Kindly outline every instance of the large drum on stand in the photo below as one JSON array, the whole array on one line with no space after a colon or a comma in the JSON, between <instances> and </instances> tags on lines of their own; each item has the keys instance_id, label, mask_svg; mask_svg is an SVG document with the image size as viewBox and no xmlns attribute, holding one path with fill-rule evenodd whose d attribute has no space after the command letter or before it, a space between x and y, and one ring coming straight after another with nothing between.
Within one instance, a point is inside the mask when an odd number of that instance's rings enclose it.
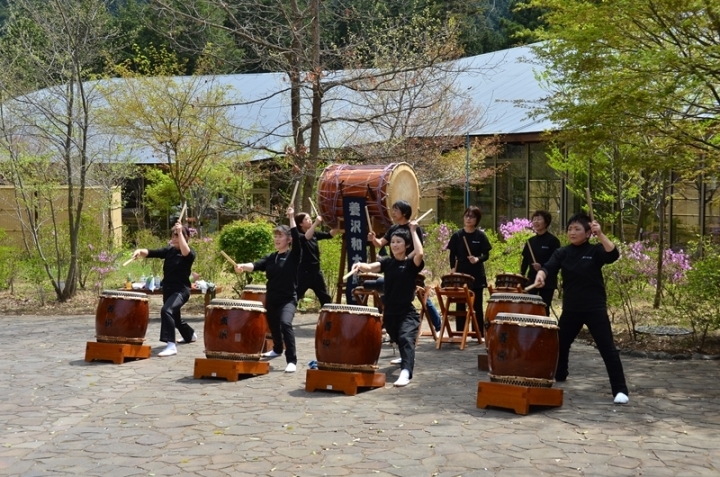
<instances>
[{"instance_id":1,"label":"large drum on stand","mask_svg":"<svg viewBox=\"0 0 720 477\"><path fill-rule=\"evenodd\" d=\"M149 319L149 303L147 294L137 292L105 290L100 294L98 306L96 310L96 338L98 342L136 344L140 344L144 342Z\"/></svg>"},{"instance_id":2,"label":"large drum on stand","mask_svg":"<svg viewBox=\"0 0 720 477\"><path fill-rule=\"evenodd\" d=\"M266 306L266 285L259 285L247 284L243 289L241 293L241 300L261 302L263 306Z\"/></svg>"},{"instance_id":3,"label":"large drum on stand","mask_svg":"<svg viewBox=\"0 0 720 477\"><path fill-rule=\"evenodd\" d=\"M554 319L540 316L511 313L499 313L490 324L488 331L488 368L491 381L507 384L534 387L551 387L554 381L559 352L558 327Z\"/></svg>"},{"instance_id":4,"label":"large drum on stand","mask_svg":"<svg viewBox=\"0 0 720 477\"><path fill-rule=\"evenodd\" d=\"M364 165L360 166L335 164L326 167L320 177L318 185L318 204L319 212L325 223L334 228L339 226L339 222L343 219L343 197L365 197L369 213L379 227L387 229L393 224L391 213L392 204L399 200L406 200L411 206L413 211L418 211L420 195L418 181L413 168L408 163L393 163L386 165Z\"/></svg>"},{"instance_id":5,"label":"large drum on stand","mask_svg":"<svg viewBox=\"0 0 720 477\"><path fill-rule=\"evenodd\" d=\"M211 359L252 360L259 360L265 343L266 317L266 310L261 302L257 301L218 299L214 299L207 305L204 329L205 355Z\"/></svg>"},{"instance_id":6,"label":"large drum on stand","mask_svg":"<svg viewBox=\"0 0 720 477\"><path fill-rule=\"evenodd\" d=\"M326 304L320 311L315 337L315 351L319 369L347 371L373 371L378 368L377 363L380 354L382 342L382 315L378 313L377 308L339 304Z\"/></svg>"},{"instance_id":7,"label":"large drum on stand","mask_svg":"<svg viewBox=\"0 0 720 477\"><path fill-rule=\"evenodd\" d=\"M485 319L488 324L492 322L498 313L517 313L531 315L546 316L546 307L544 302L540 296L524 293L505 293L495 292L489 297L485 314Z\"/></svg>"}]
</instances>

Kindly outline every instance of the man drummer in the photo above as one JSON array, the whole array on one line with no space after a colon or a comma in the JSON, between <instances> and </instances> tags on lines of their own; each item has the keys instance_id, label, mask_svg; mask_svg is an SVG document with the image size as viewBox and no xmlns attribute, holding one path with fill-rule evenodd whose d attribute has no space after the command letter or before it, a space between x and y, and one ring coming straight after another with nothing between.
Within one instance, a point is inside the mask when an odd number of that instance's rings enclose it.
<instances>
[{"instance_id":1,"label":"man drummer","mask_svg":"<svg viewBox=\"0 0 720 477\"><path fill-rule=\"evenodd\" d=\"M412 215L412 207L406 200L399 200L392 204L391 217L394 223L386 232L382 237L378 239L373 231L369 231L368 239L376 248L380 249L390 243L391 238L394 232L400 229L410 230L410 219ZM427 310L436 331L440 331L441 325L441 317L428 295L426 300ZM416 229L416 233L422 245L423 242L423 232L419 224ZM414 254L414 245L410 242L408 250L408 258L413 258ZM380 277L376 282L378 287L384 285L384 277ZM400 360L394 360L395 363Z\"/></svg>"},{"instance_id":2,"label":"man drummer","mask_svg":"<svg viewBox=\"0 0 720 477\"><path fill-rule=\"evenodd\" d=\"M521 273L524 277L529 270L527 277L529 283L534 283L537 273L553 254L561 245L559 239L554 235L548 231L552 218L551 214L545 210L538 210L531 216L532 226L536 234L527 241L522 252ZM543 299L546 306L546 316L550 316L550 309L555 289L557 288L557 281L556 276L547 276L543 288L535 288L529 292L538 295Z\"/></svg>"},{"instance_id":3,"label":"man drummer","mask_svg":"<svg viewBox=\"0 0 720 477\"><path fill-rule=\"evenodd\" d=\"M482 215L481 210L476 206L468 206L463 215L463 228L453 233L446 247L449 252L450 267L456 272L472 276L474 279L470 287L475 294L473 307L476 318L479 322L483 322L483 289L487 287L487 282L484 262L488 260L492 247L485 233L478 228ZM466 319L462 316L456 316L456 331L464 331ZM465 310L465 304L456 304L456 311ZM484 330L482 326L480 332L484 337Z\"/></svg>"}]
</instances>

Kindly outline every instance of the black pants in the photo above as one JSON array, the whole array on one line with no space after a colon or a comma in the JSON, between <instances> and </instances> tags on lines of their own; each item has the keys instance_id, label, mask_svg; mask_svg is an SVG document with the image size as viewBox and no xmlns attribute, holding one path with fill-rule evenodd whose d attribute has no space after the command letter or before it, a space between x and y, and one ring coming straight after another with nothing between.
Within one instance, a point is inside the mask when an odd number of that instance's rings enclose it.
<instances>
[{"instance_id":1,"label":"black pants","mask_svg":"<svg viewBox=\"0 0 720 477\"><path fill-rule=\"evenodd\" d=\"M484 336L484 328L483 321L484 323L483 303L483 293L484 287L479 289L471 289L475 293L474 302L474 309L477 321L481 329L481 336ZM466 319L464 316L456 316L455 320L456 322L456 331L464 332L464 328ZM456 304L456 311L465 311L466 307L464 303L462 304ZM475 331L473 325L471 330Z\"/></svg>"},{"instance_id":2,"label":"black pants","mask_svg":"<svg viewBox=\"0 0 720 477\"><path fill-rule=\"evenodd\" d=\"M181 307L189 300L190 294L190 289L184 289L182 290L163 290L163 304L160 315L161 319L160 341L169 342L176 342L176 338L175 329L177 328L186 343L190 343L194 333L194 329L181 318Z\"/></svg>"},{"instance_id":3,"label":"black pants","mask_svg":"<svg viewBox=\"0 0 720 477\"><path fill-rule=\"evenodd\" d=\"M296 309L297 302L282 302L278 303L269 296L267 297L266 314L267 320L273 340L273 350L278 354L283 354L283 343L285 347L286 362L297 364L296 348L295 337L292 323Z\"/></svg>"},{"instance_id":4,"label":"black pants","mask_svg":"<svg viewBox=\"0 0 720 477\"><path fill-rule=\"evenodd\" d=\"M297 294L298 300L302 299L308 289L312 290L317 297L322 307L327 303L331 303L332 299L327 290L326 285L322 271L319 269L310 269L306 270L300 269L298 272L298 279Z\"/></svg>"},{"instance_id":5,"label":"black pants","mask_svg":"<svg viewBox=\"0 0 720 477\"><path fill-rule=\"evenodd\" d=\"M530 293L536 295L540 296L545 304L546 308L546 316L550 316L550 309L552 302L555 290L554 288L537 288L530 291Z\"/></svg>"},{"instance_id":6,"label":"black pants","mask_svg":"<svg viewBox=\"0 0 720 477\"><path fill-rule=\"evenodd\" d=\"M629 395L623 368L618 351L614 343L609 318L606 309L575 312L563 311L559 320L559 355L556 376L557 381L564 381L568 375L568 368L569 352L572 344L583 326L586 325L594 340L604 362L610 381L613 397L619 392Z\"/></svg>"},{"instance_id":7,"label":"black pants","mask_svg":"<svg viewBox=\"0 0 720 477\"><path fill-rule=\"evenodd\" d=\"M415 355L415 344L420 325L420 316L415 309L405 314L389 314L385 313L383 316L383 324L392 341L398 345L402 362L401 369L405 369L409 371L411 379L413 374Z\"/></svg>"}]
</instances>

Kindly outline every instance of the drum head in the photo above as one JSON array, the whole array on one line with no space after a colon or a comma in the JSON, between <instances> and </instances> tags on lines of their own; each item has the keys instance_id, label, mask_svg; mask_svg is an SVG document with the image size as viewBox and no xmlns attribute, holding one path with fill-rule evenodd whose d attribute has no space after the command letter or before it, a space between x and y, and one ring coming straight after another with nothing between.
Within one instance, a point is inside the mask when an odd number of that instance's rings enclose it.
<instances>
[{"instance_id":1,"label":"drum head","mask_svg":"<svg viewBox=\"0 0 720 477\"><path fill-rule=\"evenodd\" d=\"M414 169L408 163L399 163L394 168L388 182L387 193L387 206L389 210L392 206L392 204L399 200L406 200L411 206L416 215L420 204L420 197L419 184Z\"/></svg>"},{"instance_id":2,"label":"drum head","mask_svg":"<svg viewBox=\"0 0 720 477\"><path fill-rule=\"evenodd\" d=\"M140 300L148 300L148 297L145 293L128 291L103 290L100 295L101 297L112 298L122 298Z\"/></svg>"},{"instance_id":3,"label":"drum head","mask_svg":"<svg viewBox=\"0 0 720 477\"><path fill-rule=\"evenodd\" d=\"M329 303L324 305L320 311L321 313L324 312L345 313L363 315L371 314L374 315L379 315L378 309L374 307L369 307L353 305L339 304L331 304Z\"/></svg>"},{"instance_id":4,"label":"drum head","mask_svg":"<svg viewBox=\"0 0 720 477\"><path fill-rule=\"evenodd\" d=\"M557 327L557 322L552 318L536 315L516 313L499 312L496 316L493 323L500 324L504 322L510 322L522 325L538 325L546 327Z\"/></svg>"},{"instance_id":5,"label":"drum head","mask_svg":"<svg viewBox=\"0 0 720 477\"><path fill-rule=\"evenodd\" d=\"M247 310L264 312L266 311L262 303L258 301L226 299L213 299L208 303L208 308L235 309L242 309Z\"/></svg>"},{"instance_id":6,"label":"drum head","mask_svg":"<svg viewBox=\"0 0 720 477\"><path fill-rule=\"evenodd\" d=\"M544 304L543 298L538 295L534 295L523 293L502 293L497 292L492 294L488 300L488 302L508 301L513 302L519 302Z\"/></svg>"},{"instance_id":7,"label":"drum head","mask_svg":"<svg viewBox=\"0 0 720 477\"><path fill-rule=\"evenodd\" d=\"M260 293L266 293L266 285L262 284L257 284L255 285L251 284L247 284L243 289L243 291L253 292Z\"/></svg>"}]
</instances>

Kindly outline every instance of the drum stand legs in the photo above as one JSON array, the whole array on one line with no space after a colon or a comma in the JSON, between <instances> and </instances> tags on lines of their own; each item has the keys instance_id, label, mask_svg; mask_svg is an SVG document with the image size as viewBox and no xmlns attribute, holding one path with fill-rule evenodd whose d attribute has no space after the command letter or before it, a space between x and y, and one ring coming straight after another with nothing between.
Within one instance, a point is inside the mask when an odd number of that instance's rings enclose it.
<instances>
[{"instance_id":1,"label":"drum stand legs","mask_svg":"<svg viewBox=\"0 0 720 477\"><path fill-rule=\"evenodd\" d=\"M436 285L436 294L441 308L442 324L437 341L436 348L440 349L443 343L460 343L460 350L464 350L468 337L473 337L477 339L479 344L482 343L481 329L478 323L474 310L474 293L465 286L461 288L454 287L450 288L441 288ZM465 326L463 332L453 331L449 320L449 316L457 316L465 315ZM455 311L451 311L449 307L453 304L465 304L466 310L461 312ZM474 331L470 330L471 324ZM447 337L443 336L447 333Z\"/></svg>"},{"instance_id":2,"label":"drum stand legs","mask_svg":"<svg viewBox=\"0 0 720 477\"><path fill-rule=\"evenodd\" d=\"M151 347L146 345L141 345L121 343L91 342L87 342L86 346L85 361L90 362L94 360L107 361L111 361L116 364L120 364L124 363L125 359L143 359L150 358L151 354Z\"/></svg>"},{"instance_id":3,"label":"drum stand legs","mask_svg":"<svg viewBox=\"0 0 720 477\"><path fill-rule=\"evenodd\" d=\"M251 376L269 374L269 362L263 361L243 361L219 359L210 359L196 358L194 368L194 378L199 379L204 377L223 378L231 382L235 382L239 380L241 376L247 377Z\"/></svg>"},{"instance_id":4,"label":"drum stand legs","mask_svg":"<svg viewBox=\"0 0 720 477\"><path fill-rule=\"evenodd\" d=\"M529 409L531 405L536 405L558 407L562 406L563 402L563 390L554 388L532 387L482 381L478 383L477 402L477 408L484 408L490 406L513 409L516 414L525 415L529 413Z\"/></svg>"},{"instance_id":5,"label":"drum stand legs","mask_svg":"<svg viewBox=\"0 0 720 477\"><path fill-rule=\"evenodd\" d=\"M340 391L351 396L356 395L359 387L367 387L371 388L384 387L386 382L386 377L384 373L376 372L333 371L308 369L306 373L306 385L305 389L308 393L317 390L323 390Z\"/></svg>"}]
</instances>

